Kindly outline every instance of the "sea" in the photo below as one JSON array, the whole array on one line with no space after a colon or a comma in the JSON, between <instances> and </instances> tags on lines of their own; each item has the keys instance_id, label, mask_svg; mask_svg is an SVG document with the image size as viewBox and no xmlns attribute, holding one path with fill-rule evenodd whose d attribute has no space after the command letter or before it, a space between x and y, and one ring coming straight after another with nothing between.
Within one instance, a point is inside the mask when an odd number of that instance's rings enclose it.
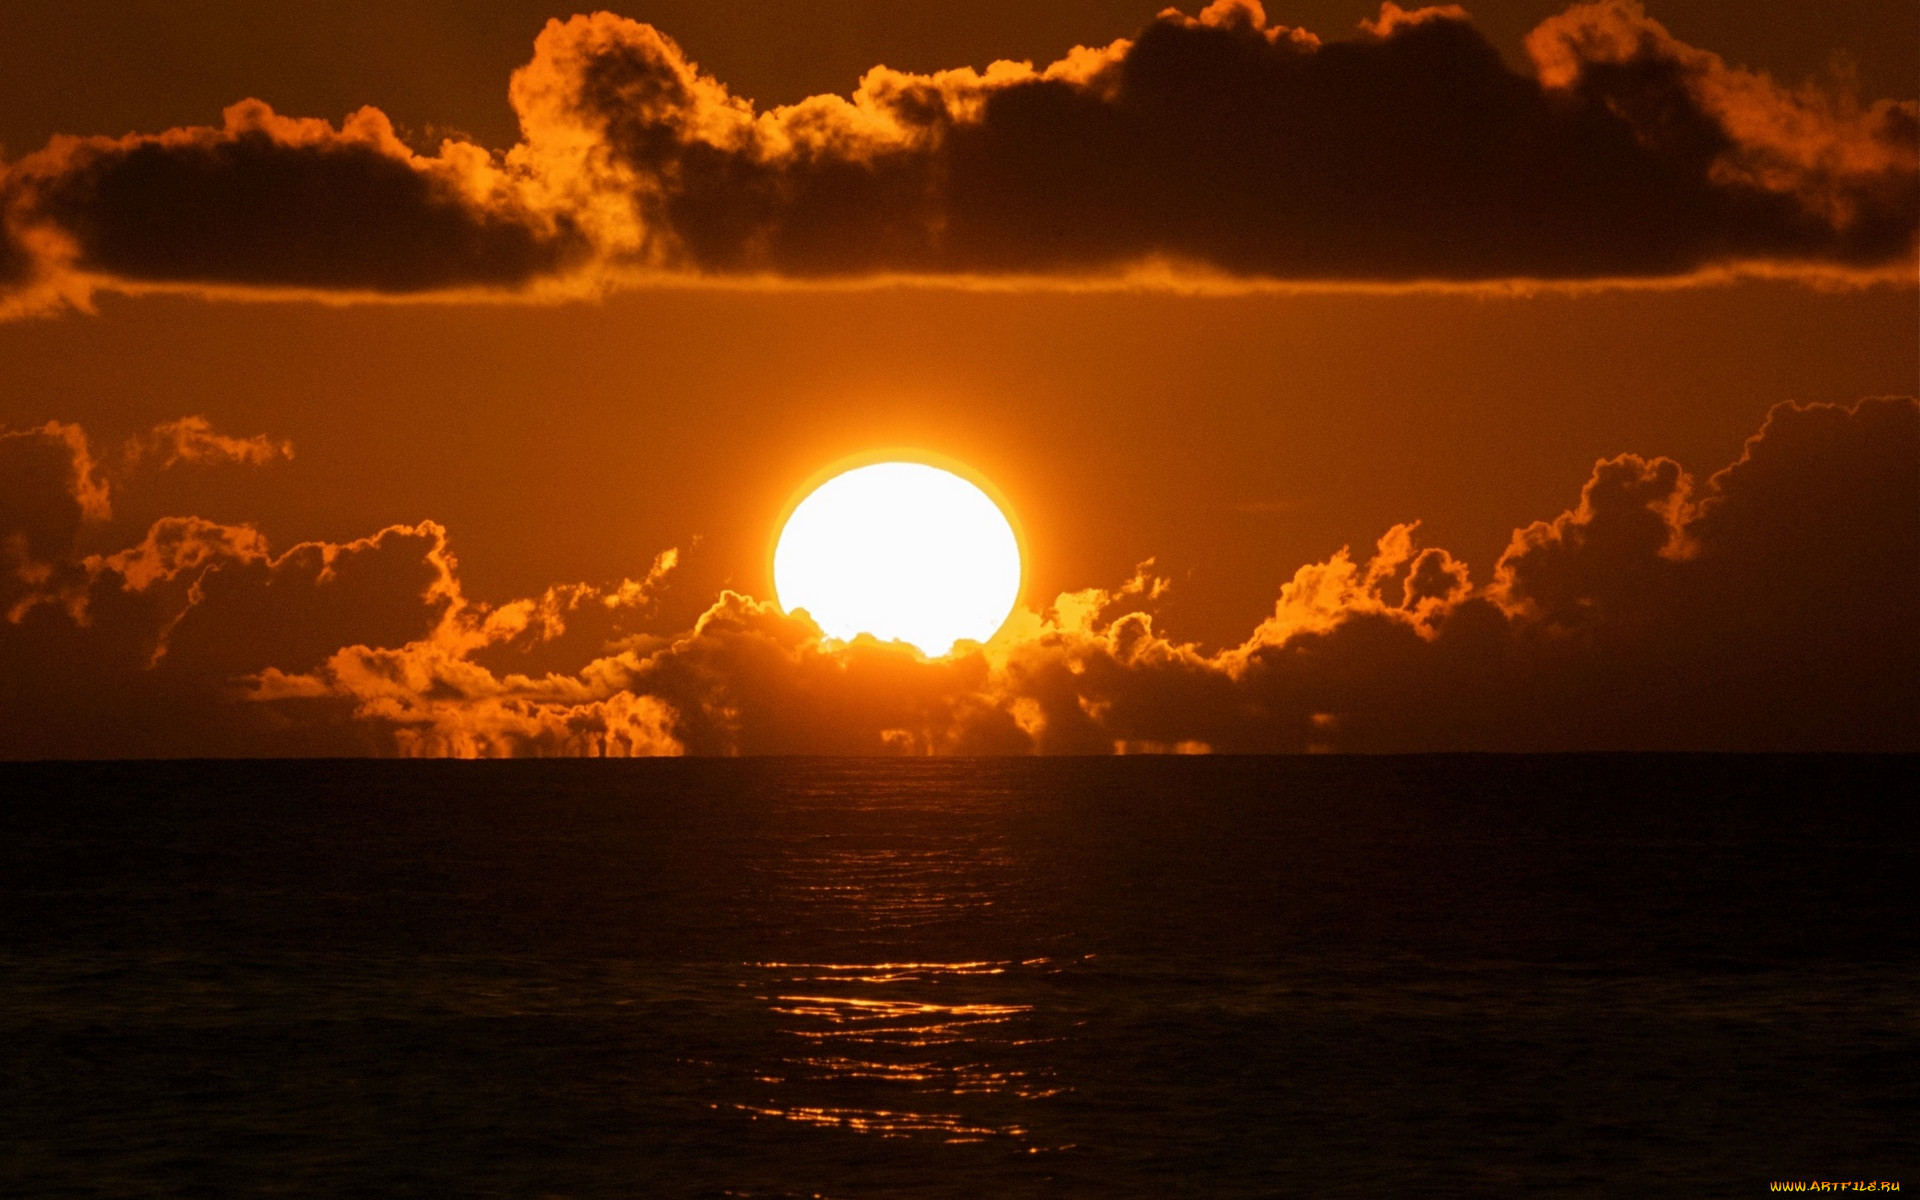
<instances>
[{"instance_id":1,"label":"sea","mask_svg":"<svg viewBox=\"0 0 1920 1200\"><path fill-rule=\"evenodd\" d=\"M25 1197L321 1196L747 1198L1758 1196L1780 1181L1920 1182L1920 757L1642 755L1025 759L1021 760L260 761L0 765L0 1194Z\"/></svg>"}]
</instances>

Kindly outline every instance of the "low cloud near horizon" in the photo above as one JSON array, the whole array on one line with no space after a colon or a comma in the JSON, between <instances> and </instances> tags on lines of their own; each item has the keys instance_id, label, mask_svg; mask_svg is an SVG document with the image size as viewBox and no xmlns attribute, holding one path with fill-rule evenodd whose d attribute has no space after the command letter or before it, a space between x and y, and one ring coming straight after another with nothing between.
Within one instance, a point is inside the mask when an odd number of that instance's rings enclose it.
<instances>
[{"instance_id":1,"label":"low cloud near horizon","mask_svg":"<svg viewBox=\"0 0 1920 1200\"><path fill-rule=\"evenodd\" d=\"M433 521L391 526L347 543L306 542L276 552L255 528L179 516L156 521L134 545L93 552L118 494L156 470L270 470L294 448L267 437L229 437L190 417L104 450L71 423L0 431L0 757L316 754L512 755L1049 753L1661 749L1920 750L1920 633L1910 614L1920 583L1920 401L1881 397L1852 405L1776 406L1735 463L1702 480L1671 460L1625 454L1599 462L1567 510L1519 530L1483 579L1443 548L1421 545L1417 521L1394 526L1363 556L1344 549L1280 585L1274 611L1238 644L1209 651L1157 633L1150 609L1164 586L1147 567L1122 586L1063 594L1040 611L1021 611L992 645L942 661L867 638L842 646L768 602L724 592L690 629L659 630L655 600L672 582L678 554L666 550L640 579L553 586L539 596L493 605L466 596L447 530Z\"/></svg>"},{"instance_id":2,"label":"low cloud near horizon","mask_svg":"<svg viewBox=\"0 0 1920 1200\"><path fill-rule=\"evenodd\" d=\"M1577 4L1528 35L1532 74L1512 71L1459 7L1383 11L1343 41L1270 22L1256 0L1217 0L1194 18L1169 9L1132 39L1076 49L1045 67L1006 62L920 75L875 66L854 91L763 110L701 71L664 32L606 12L549 23L509 87L523 140L502 152L451 139L427 155L402 142L383 112L365 107L338 124L277 114L256 99L233 104L221 125L114 137L65 137L0 168L0 315L86 308L97 291L177 290L229 296L555 298L658 282L837 283L903 278L998 286L1358 286L1595 285L1769 274L1829 282L1910 279L1920 217L1920 103L1859 98L1843 80L1790 88L1675 39L1631 0Z\"/></svg>"}]
</instances>

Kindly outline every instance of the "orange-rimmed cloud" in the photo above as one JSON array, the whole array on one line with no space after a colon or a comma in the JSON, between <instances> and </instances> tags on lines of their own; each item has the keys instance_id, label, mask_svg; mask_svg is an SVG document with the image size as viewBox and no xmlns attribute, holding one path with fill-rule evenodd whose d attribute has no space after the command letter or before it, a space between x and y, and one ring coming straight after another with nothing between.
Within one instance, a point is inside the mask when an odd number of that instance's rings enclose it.
<instances>
[{"instance_id":1,"label":"orange-rimmed cloud","mask_svg":"<svg viewBox=\"0 0 1920 1200\"><path fill-rule=\"evenodd\" d=\"M143 458L158 459L161 469L178 465L229 462L258 465L294 456L291 441L259 435L236 437L216 432L206 417L193 415L158 424L144 436L129 441L123 451L130 465Z\"/></svg>"},{"instance_id":2,"label":"orange-rimmed cloud","mask_svg":"<svg viewBox=\"0 0 1920 1200\"><path fill-rule=\"evenodd\" d=\"M324 121L280 116L258 100L229 106L222 127L192 127L126 137L55 137L46 148L11 165L0 182L14 254L37 262L21 291L71 297L95 286L196 285L396 294L514 285L561 270L587 253L565 213L525 202L522 184L476 145L447 141L436 156L417 155L396 137L384 113L365 107L335 127Z\"/></svg>"},{"instance_id":3,"label":"orange-rimmed cloud","mask_svg":"<svg viewBox=\"0 0 1920 1200\"><path fill-rule=\"evenodd\" d=\"M263 464L293 455L292 442L259 435L239 437L218 433L204 416L193 415L162 423L123 442L116 452L100 458L82 426L56 421L17 431L0 426L0 474L8 483L0 492L0 611L16 622L24 611L41 603L58 602L71 606L80 601L70 594L77 539L83 525L111 520L113 491L135 480L144 470L221 463Z\"/></svg>"},{"instance_id":4,"label":"orange-rimmed cloud","mask_svg":"<svg viewBox=\"0 0 1920 1200\"><path fill-rule=\"evenodd\" d=\"M0 521L10 553L0 645L0 755L402 753L427 754L1106 753L1137 750L1336 751L1647 749L1920 749L1920 633L1909 612L1920 583L1920 403L1905 398L1775 409L1736 462L1701 483L1671 460L1627 454L1598 462L1572 508L1519 530L1482 585L1453 554L1419 543L1417 522L1392 527L1364 559L1345 550L1301 569L1280 588L1273 613L1237 645L1211 650L1163 637L1147 610L1164 586L1147 568L1122 587L1064 594L1044 611L1022 613L993 645L933 661L900 644L830 642L809 622L742 594L724 593L690 629L657 629L653 598L672 583L676 554L664 553L645 576L604 587L566 584L506 605L466 597L444 528L427 521L344 543L305 543L276 554L253 528L169 517L124 551L80 555L72 533L90 520L87 441L66 425L8 435L0 452L45 469L7 471Z\"/></svg>"},{"instance_id":5,"label":"orange-rimmed cloud","mask_svg":"<svg viewBox=\"0 0 1920 1200\"><path fill-rule=\"evenodd\" d=\"M878 278L1163 286L1457 286L1506 281L1565 283L1794 274L1815 278L1909 278L1920 210L1920 104L1861 100L1842 82L1791 89L1675 39L1630 0L1575 5L1528 36L1533 74L1514 73L1456 7L1403 11L1391 4L1346 41L1269 23L1256 0L1218 0L1194 18L1169 10L1131 39L1074 51L1045 67L1006 62L921 75L874 67L853 93L762 110L701 70L655 28L606 13L550 22L510 84L523 141L499 154L456 140L425 156L399 142L383 114L365 108L338 126L276 115L255 100L229 108L224 126L115 138L63 138L5 168L0 283L15 309L80 302L95 288L184 287L238 294L551 296L653 281L858 281Z\"/></svg>"}]
</instances>

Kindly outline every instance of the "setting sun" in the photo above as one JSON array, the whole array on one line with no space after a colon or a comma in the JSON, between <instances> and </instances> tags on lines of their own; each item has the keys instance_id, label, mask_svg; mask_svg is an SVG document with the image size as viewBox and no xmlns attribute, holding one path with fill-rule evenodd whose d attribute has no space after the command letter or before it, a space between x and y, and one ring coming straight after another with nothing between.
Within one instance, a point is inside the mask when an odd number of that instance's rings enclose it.
<instances>
[{"instance_id":1,"label":"setting sun","mask_svg":"<svg viewBox=\"0 0 1920 1200\"><path fill-rule=\"evenodd\" d=\"M8 1196L387 1195L1106 1197L1898 1190L1920 1162L1915 1108L1920 644L1920 0L1108 0L925 4L560 0L0 0L0 1111Z\"/></svg>"},{"instance_id":2,"label":"setting sun","mask_svg":"<svg viewBox=\"0 0 1920 1200\"><path fill-rule=\"evenodd\" d=\"M1007 619L1019 595L1022 567L1019 543L1007 515L981 488L949 471L921 463L893 461L859 467L834 476L804 497L782 527L773 560L774 586L780 605L789 612L804 610L831 637L849 641L860 633L909 643L930 656L946 655L958 640L987 641Z\"/></svg>"}]
</instances>

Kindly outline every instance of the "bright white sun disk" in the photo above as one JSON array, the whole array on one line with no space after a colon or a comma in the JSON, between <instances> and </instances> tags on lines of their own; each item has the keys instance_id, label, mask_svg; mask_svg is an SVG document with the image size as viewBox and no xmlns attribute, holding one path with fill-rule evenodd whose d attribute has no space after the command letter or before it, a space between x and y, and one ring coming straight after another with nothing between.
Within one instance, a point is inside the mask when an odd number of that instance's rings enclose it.
<instances>
[{"instance_id":1,"label":"bright white sun disk","mask_svg":"<svg viewBox=\"0 0 1920 1200\"><path fill-rule=\"evenodd\" d=\"M979 487L951 472L916 462L883 462L846 471L814 489L794 510L780 533L773 560L774 587L779 603L788 613L803 608L828 636L847 641L864 632L883 640L903 640L934 656L948 654L957 640L986 641L1002 626L1019 596L1022 561L1016 536L1006 515Z\"/></svg>"}]
</instances>

